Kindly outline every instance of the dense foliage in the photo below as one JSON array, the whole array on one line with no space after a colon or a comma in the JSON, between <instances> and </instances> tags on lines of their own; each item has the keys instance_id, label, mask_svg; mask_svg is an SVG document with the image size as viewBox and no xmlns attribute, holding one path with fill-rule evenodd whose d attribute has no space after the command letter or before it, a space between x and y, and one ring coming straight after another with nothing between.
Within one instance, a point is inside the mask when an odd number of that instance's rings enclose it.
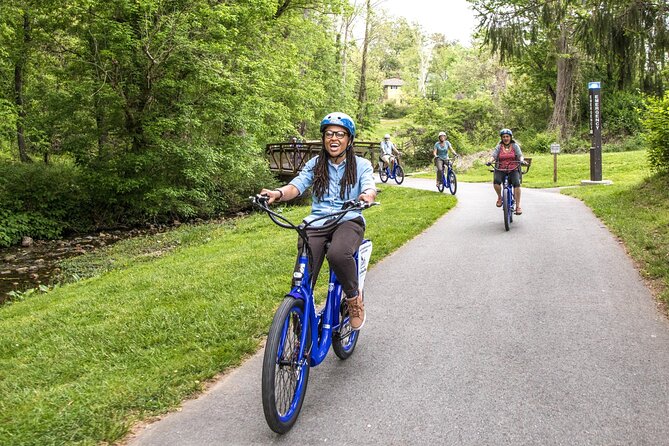
<instances>
[{"instance_id":1,"label":"dense foliage","mask_svg":"<svg viewBox=\"0 0 669 446\"><path fill-rule=\"evenodd\" d=\"M650 164L653 169L658 172L669 174L669 93L662 98L654 99L649 99L648 107L644 116L643 124L647 130L646 137Z\"/></svg>"},{"instance_id":2,"label":"dense foliage","mask_svg":"<svg viewBox=\"0 0 669 446\"><path fill-rule=\"evenodd\" d=\"M602 1L469 0L480 17L479 39L473 49L449 41L441 34L427 34L417 25L391 17L370 0L250 0L243 2L128 0L26 0L0 3L0 189L0 246L18 242L23 235L51 238L67 232L212 216L239 210L249 192L272 182L263 155L264 144L297 136L307 140L319 137L315 123L328 111L341 109L356 117L361 139L380 138L377 128L380 118L401 118L402 126L391 135L402 145L407 165L423 166L429 163L438 132L446 130L458 153L470 153L491 149L502 126L511 128L526 151L547 153L550 143L560 141L565 152L581 151L589 148L587 87L588 80L602 80L603 136L606 150L640 149L645 97L661 97L669 79L666 58L669 43L667 2ZM384 101L382 82L390 77L404 80L401 102ZM646 114L646 132L659 129ZM659 146L651 134L645 141ZM664 157L652 155L661 165Z\"/></svg>"},{"instance_id":3,"label":"dense foliage","mask_svg":"<svg viewBox=\"0 0 669 446\"><path fill-rule=\"evenodd\" d=\"M583 118L587 108L582 106L587 101L587 94L582 87L589 80L601 80L607 93L622 91L638 93L637 89L649 94L663 94L666 82L666 55L669 48L669 9L665 0L654 0L642 2L631 0L573 0L551 1L525 0L468 0L478 13L483 44L502 61L520 68L551 100L552 115L548 125L551 130L558 130L561 137L567 139ZM624 124L626 130L638 124L628 122Z\"/></svg>"},{"instance_id":4,"label":"dense foliage","mask_svg":"<svg viewBox=\"0 0 669 446\"><path fill-rule=\"evenodd\" d=\"M331 108L353 109L355 103L340 100L351 96L354 82L343 84L340 57L343 49L335 45L336 19L347 14L344 2L316 0L298 2L267 0L236 2L129 0L70 0L63 2L3 2L0 6L0 148L2 168L10 172L0 183L2 211L0 246L17 240L21 235L52 236L62 231L137 224L146 221L210 216L236 209L249 192L270 181L262 151L267 142L284 139L299 132L308 137L315 137L314 123ZM49 191L51 195L46 201L39 191Z\"/></svg>"}]
</instances>

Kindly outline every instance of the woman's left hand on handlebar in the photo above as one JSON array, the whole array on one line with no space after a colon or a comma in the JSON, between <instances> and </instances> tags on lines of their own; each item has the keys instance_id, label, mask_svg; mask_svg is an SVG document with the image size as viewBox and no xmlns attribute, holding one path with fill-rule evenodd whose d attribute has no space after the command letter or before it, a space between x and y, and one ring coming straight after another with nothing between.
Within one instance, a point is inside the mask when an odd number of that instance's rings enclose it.
<instances>
[{"instance_id":1,"label":"woman's left hand on handlebar","mask_svg":"<svg viewBox=\"0 0 669 446\"><path fill-rule=\"evenodd\" d=\"M366 193L362 193L364 194L360 194L358 198L358 201L363 201L369 204L373 203L375 199L375 196L372 194Z\"/></svg>"}]
</instances>

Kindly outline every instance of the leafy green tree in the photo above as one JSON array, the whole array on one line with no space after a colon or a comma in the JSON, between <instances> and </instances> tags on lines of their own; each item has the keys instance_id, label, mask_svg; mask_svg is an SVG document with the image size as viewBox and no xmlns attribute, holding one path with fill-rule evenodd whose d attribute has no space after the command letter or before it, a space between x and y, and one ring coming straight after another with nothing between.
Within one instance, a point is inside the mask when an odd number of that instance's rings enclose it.
<instances>
[{"instance_id":1,"label":"leafy green tree","mask_svg":"<svg viewBox=\"0 0 669 446\"><path fill-rule=\"evenodd\" d=\"M666 2L658 1L638 2L630 0L603 1L597 0L555 0L546 2L519 0L469 0L477 11L481 20L479 28L486 45L504 61L511 60L534 60L539 67L545 67L548 73L553 65L557 67L555 79L546 87L553 100L553 112L548 128L558 129L564 138L568 133L574 108L572 96L578 76L580 65L585 58L603 66L608 81L621 88L633 84L635 79L643 79L642 84L653 84L656 90L662 87L657 74L664 63L669 42L666 37L668 24Z\"/></svg>"},{"instance_id":2,"label":"leafy green tree","mask_svg":"<svg viewBox=\"0 0 669 446\"><path fill-rule=\"evenodd\" d=\"M55 6L42 2L30 22L33 37L29 51L18 51L23 8L3 2L0 23L0 84L2 91L0 114L10 114L8 122L21 123L30 136L27 152L74 159L80 175L73 175L89 193L80 195L95 224L104 225L209 215L238 208L250 191L269 181L262 151L265 143L292 135L298 127L303 134L317 135L317 126L310 126L327 111L345 105L351 109L352 85L343 93L333 19L347 2L322 0L298 1L251 0L243 2L128 0L70 0ZM18 108L14 101L13 71L17 55L28 54L24 79L25 106ZM0 132L10 134L6 122Z\"/></svg>"}]
</instances>

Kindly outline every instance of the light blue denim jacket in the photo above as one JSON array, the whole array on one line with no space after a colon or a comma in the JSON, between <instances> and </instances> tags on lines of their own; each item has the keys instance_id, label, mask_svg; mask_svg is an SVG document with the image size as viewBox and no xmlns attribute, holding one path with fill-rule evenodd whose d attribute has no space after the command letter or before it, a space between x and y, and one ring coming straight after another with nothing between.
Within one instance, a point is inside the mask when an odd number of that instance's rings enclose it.
<instances>
[{"instance_id":1,"label":"light blue denim jacket","mask_svg":"<svg viewBox=\"0 0 669 446\"><path fill-rule=\"evenodd\" d=\"M312 207L311 214L305 218L307 222L341 209L345 201L354 200L364 191L371 189L376 190L373 175L373 168L369 160L356 156L357 172L357 182L353 184L349 193L344 198L340 198L340 182L345 172L346 160L336 166L328 159L329 187L322 200L319 201L316 195L312 193ZM288 183L295 186L302 195L314 183L314 170L319 157L317 156L308 161L298 176ZM350 220L360 216L364 219L360 210L348 212L341 221ZM327 219L314 223L315 227L323 225Z\"/></svg>"},{"instance_id":2,"label":"light blue denim jacket","mask_svg":"<svg viewBox=\"0 0 669 446\"><path fill-rule=\"evenodd\" d=\"M393 150L392 150L394 145L392 142L384 140L380 143L381 155L388 155L392 156L393 154Z\"/></svg>"}]
</instances>

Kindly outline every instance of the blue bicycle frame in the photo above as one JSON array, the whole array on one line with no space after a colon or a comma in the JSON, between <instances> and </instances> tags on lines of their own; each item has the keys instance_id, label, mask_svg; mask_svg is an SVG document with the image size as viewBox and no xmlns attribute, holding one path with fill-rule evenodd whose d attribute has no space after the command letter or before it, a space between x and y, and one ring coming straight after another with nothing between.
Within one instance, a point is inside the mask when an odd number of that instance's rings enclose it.
<instances>
[{"instance_id":1,"label":"blue bicycle frame","mask_svg":"<svg viewBox=\"0 0 669 446\"><path fill-rule=\"evenodd\" d=\"M325 307L317 314L313 297L312 280L310 271L308 267L308 257L304 249L299 258L299 271L302 275L300 282L292 288L288 295L305 302L305 311L311 334L311 342L307 342L307 330L303 330L300 344L299 358L306 358L305 346L310 345L309 360L311 367L317 366L325 359L332 344L332 333L340 328L340 305L342 293L342 288L334 272L330 271L328 290ZM359 268L359 251L371 248L371 240L364 239L354 257ZM357 336L357 331L353 331L349 336Z\"/></svg>"},{"instance_id":2,"label":"blue bicycle frame","mask_svg":"<svg viewBox=\"0 0 669 446\"><path fill-rule=\"evenodd\" d=\"M298 256L298 266L293 273L293 285L276 312L268 336L263 360L262 391L263 408L269 427L277 433L286 433L292 426L298 417L305 395L310 367L319 365L326 357L331 346L339 359L346 359L353 353L360 333L350 327L347 303L342 298L342 287L334 272L330 271L328 291L324 309L316 311L313 290L314 285L311 268L312 256L307 229L315 222L328 218L327 222L319 228L330 228L338 224L346 213L354 209L364 209L376 203L348 202L344 209L296 226L284 217L268 208L266 196L250 197L279 226L297 231L303 243ZM364 239L354 256L358 272L358 287L363 290L367 267L372 248L372 242Z\"/></svg>"},{"instance_id":3,"label":"blue bicycle frame","mask_svg":"<svg viewBox=\"0 0 669 446\"><path fill-rule=\"evenodd\" d=\"M453 169L453 161L449 158L444 161L445 168L441 173L441 182L436 186L441 193L446 187L450 191L452 195L455 195L457 191L457 178Z\"/></svg>"},{"instance_id":4,"label":"blue bicycle frame","mask_svg":"<svg viewBox=\"0 0 669 446\"><path fill-rule=\"evenodd\" d=\"M382 182L384 183L388 181L388 179L394 179L397 184L401 184L404 179L404 171L402 167L400 162L399 157L394 157L394 161L392 170L387 164L385 167L381 165L379 168L379 175ZM384 162L381 160L382 164Z\"/></svg>"},{"instance_id":5,"label":"blue bicycle frame","mask_svg":"<svg viewBox=\"0 0 669 446\"><path fill-rule=\"evenodd\" d=\"M531 158L526 158L526 169L524 172L521 167L522 165L519 161L515 169L499 169L496 164L491 172L499 171L504 173L502 184L502 208L504 215L504 224L506 232L510 229L510 225L513 221L513 215L515 211L515 196L513 192L513 187L509 180L509 173L515 170L518 170L521 176L521 183L522 181L522 175L528 172L531 164Z\"/></svg>"}]
</instances>

